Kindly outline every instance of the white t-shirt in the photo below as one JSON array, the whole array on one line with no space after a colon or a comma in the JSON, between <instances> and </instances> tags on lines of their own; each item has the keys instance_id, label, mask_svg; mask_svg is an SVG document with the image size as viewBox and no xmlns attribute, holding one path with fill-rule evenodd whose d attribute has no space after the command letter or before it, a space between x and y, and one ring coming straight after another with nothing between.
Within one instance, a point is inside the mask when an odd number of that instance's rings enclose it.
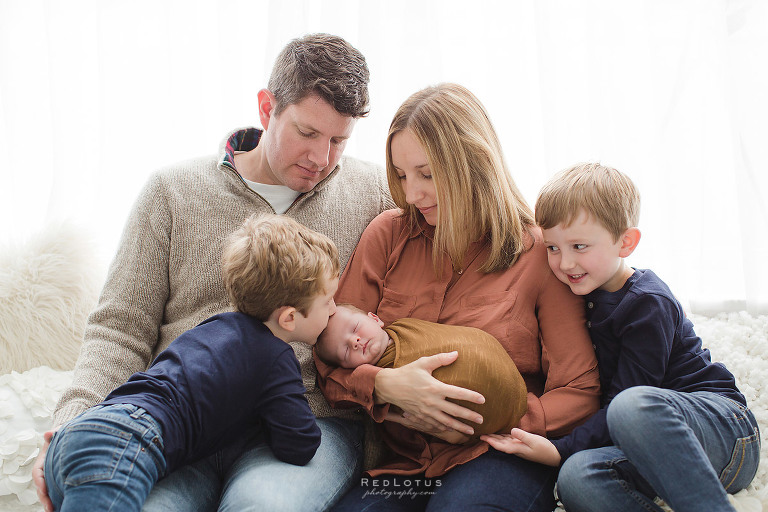
<instances>
[{"instance_id":1,"label":"white t-shirt","mask_svg":"<svg viewBox=\"0 0 768 512\"><path fill-rule=\"evenodd\" d=\"M283 185L272 185L259 183L242 178L246 184L253 190L269 202L277 214L283 214L293 203L300 193L289 188Z\"/></svg>"}]
</instances>

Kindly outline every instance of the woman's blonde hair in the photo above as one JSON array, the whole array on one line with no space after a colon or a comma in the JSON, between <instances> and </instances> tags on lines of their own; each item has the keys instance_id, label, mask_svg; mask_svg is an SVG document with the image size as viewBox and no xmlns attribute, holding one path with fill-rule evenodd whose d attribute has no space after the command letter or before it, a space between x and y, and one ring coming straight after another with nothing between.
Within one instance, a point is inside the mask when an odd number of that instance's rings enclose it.
<instances>
[{"instance_id":1,"label":"woman's blonde hair","mask_svg":"<svg viewBox=\"0 0 768 512\"><path fill-rule=\"evenodd\" d=\"M314 299L324 293L330 280L339 276L339 260L336 246L328 237L302 225L288 217L270 214L254 214L226 239L222 259L222 273L224 284L233 307L264 322L277 309L283 306L293 306L305 317Z\"/></svg>"},{"instance_id":2,"label":"woman's blonde hair","mask_svg":"<svg viewBox=\"0 0 768 512\"><path fill-rule=\"evenodd\" d=\"M630 178L616 169L596 163L582 163L557 173L540 191L535 208L535 220L542 229L549 229L561 224L566 227L576 220L582 210L593 217L612 234L615 243L627 229L638 225L640 212L640 197L639 192Z\"/></svg>"},{"instance_id":3,"label":"woman's blonde hair","mask_svg":"<svg viewBox=\"0 0 768 512\"><path fill-rule=\"evenodd\" d=\"M527 231L534 223L532 212L513 180L506 166L498 137L483 105L468 89L456 84L446 83L424 89L410 96L396 112L388 133L386 152L387 175L391 194L395 202L410 219L412 228L416 228L420 213L414 206L408 204L392 160L391 146L394 135L409 129L425 151L436 189L438 208L438 221L435 229L433 259L435 271L439 275L442 268L443 254L448 254L455 270L462 268L466 253L471 243L485 238L491 248L488 257L479 270L488 273L510 267L526 249L524 241Z\"/></svg>"}]
</instances>

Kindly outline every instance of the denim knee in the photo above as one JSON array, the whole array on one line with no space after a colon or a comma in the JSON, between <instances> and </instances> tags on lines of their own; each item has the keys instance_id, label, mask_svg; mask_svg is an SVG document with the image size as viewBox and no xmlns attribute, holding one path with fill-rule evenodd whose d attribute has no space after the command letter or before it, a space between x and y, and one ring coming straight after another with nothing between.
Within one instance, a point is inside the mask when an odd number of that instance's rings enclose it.
<instances>
[{"instance_id":1,"label":"denim knee","mask_svg":"<svg viewBox=\"0 0 768 512\"><path fill-rule=\"evenodd\" d=\"M560 469L556 484L556 495L563 503L567 503L570 510L577 511L584 510L588 510L591 503L591 485L586 477L590 473L595 466L595 459L591 454L589 449L572 455L564 462Z\"/></svg>"},{"instance_id":2,"label":"denim knee","mask_svg":"<svg viewBox=\"0 0 768 512\"><path fill-rule=\"evenodd\" d=\"M630 427L632 431L642 431L641 425L649 420L652 424L660 411L652 409L659 407L664 408L669 408L658 388L647 386L636 386L620 392L609 404L606 415L606 420L610 432L623 431L625 426Z\"/></svg>"},{"instance_id":3,"label":"denim knee","mask_svg":"<svg viewBox=\"0 0 768 512\"><path fill-rule=\"evenodd\" d=\"M558 477L556 490L558 496L569 512L578 512L596 510L624 510L621 506L616 509L615 493L626 495L632 503L652 501L656 494L650 485L642 477L628 460L623 452L614 446L578 451L563 463Z\"/></svg>"},{"instance_id":4,"label":"denim knee","mask_svg":"<svg viewBox=\"0 0 768 512\"><path fill-rule=\"evenodd\" d=\"M571 489L577 489L584 485L582 481L590 462L586 456L584 451L571 455L562 465L559 472L557 480L557 494L561 496L570 494Z\"/></svg>"}]
</instances>

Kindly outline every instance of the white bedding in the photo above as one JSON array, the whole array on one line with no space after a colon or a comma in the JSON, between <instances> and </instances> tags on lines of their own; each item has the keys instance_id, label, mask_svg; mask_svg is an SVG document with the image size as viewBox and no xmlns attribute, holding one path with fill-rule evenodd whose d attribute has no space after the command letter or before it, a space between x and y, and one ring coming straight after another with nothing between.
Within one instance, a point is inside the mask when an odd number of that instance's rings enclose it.
<instances>
[{"instance_id":1,"label":"white bedding","mask_svg":"<svg viewBox=\"0 0 768 512\"><path fill-rule=\"evenodd\" d=\"M52 411L59 396L71 379L73 372L56 370L41 366L22 373L14 372L0 376L0 511L41 511L31 480L31 467L42 443L42 433L50 427ZM747 398L761 427L763 439L768 429L768 395L763 388L768 386L768 316L753 317L745 313L719 314L714 318L692 315L696 330L712 353L713 360L724 362L736 377L738 385ZM765 458L768 448L763 440L761 466L753 483L747 490L736 497L736 506L741 512L768 511L768 463Z\"/></svg>"}]
</instances>

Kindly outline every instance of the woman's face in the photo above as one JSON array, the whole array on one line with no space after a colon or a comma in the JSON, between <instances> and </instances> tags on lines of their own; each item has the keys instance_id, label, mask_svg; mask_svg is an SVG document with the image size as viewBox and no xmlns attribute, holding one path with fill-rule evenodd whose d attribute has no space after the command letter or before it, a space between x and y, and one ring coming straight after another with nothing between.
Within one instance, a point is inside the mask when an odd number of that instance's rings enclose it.
<instances>
[{"instance_id":1,"label":"woman's face","mask_svg":"<svg viewBox=\"0 0 768 512\"><path fill-rule=\"evenodd\" d=\"M429 225L436 226L438 219L438 208L436 188L432 176L432 172L429 166L426 154L411 130L407 129L397 133L392 137L390 150L392 163L399 178L406 202L419 210Z\"/></svg>"}]
</instances>

